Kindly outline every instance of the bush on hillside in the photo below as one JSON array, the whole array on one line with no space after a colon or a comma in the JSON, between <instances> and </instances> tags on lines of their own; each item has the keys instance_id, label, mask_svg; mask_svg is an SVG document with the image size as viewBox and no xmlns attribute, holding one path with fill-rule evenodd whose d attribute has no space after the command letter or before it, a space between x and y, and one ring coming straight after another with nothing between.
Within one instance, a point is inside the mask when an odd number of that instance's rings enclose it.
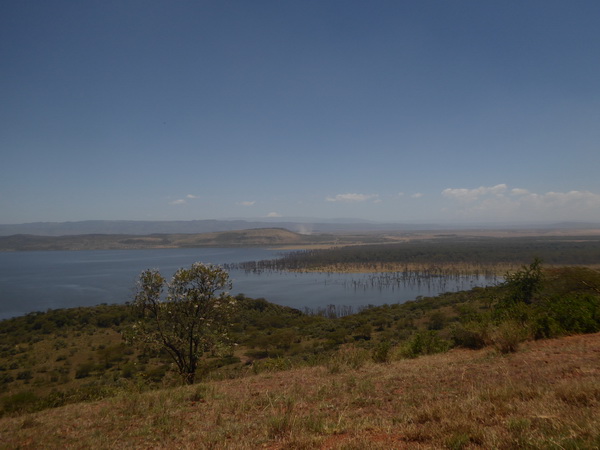
<instances>
[{"instance_id":1,"label":"bush on hillside","mask_svg":"<svg viewBox=\"0 0 600 450\"><path fill-rule=\"evenodd\" d=\"M400 349L400 355L405 358L414 358L422 355L426 355L444 352L448 351L451 345L450 342L443 339L438 336L437 332L431 330L427 331L421 331L414 334Z\"/></svg>"}]
</instances>

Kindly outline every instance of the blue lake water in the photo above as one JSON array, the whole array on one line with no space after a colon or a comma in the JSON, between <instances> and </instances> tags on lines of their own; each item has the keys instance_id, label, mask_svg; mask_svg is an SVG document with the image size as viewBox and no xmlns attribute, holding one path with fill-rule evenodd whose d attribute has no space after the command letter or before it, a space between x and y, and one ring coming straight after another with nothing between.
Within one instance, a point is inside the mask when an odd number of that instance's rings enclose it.
<instances>
[{"instance_id":1,"label":"blue lake water","mask_svg":"<svg viewBox=\"0 0 600 450\"><path fill-rule=\"evenodd\" d=\"M197 248L189 249L117 250L27 252L0 252L0 320L36 311L83 306L91 306L103 303L123 303L132 300L137 276L145 269L158 269L165 276L169 277L179 268L188 267L195 261L216 264L224 264L276 258L284 252L260 248ZM257 274L236 269L229 272L233 285L232 294L242 293L253 298L262 297L272 302L301 309L306 307L314 309L332 304L357 307L371 304L400 303L421 296L435 295L442 292L462 290L491 284L496 281L479 277L465 277L458 279L438 279L426 283L392 284L388 286L372 285L369 275L308 273L265 272Z\"/></svg>"}]
</instances>

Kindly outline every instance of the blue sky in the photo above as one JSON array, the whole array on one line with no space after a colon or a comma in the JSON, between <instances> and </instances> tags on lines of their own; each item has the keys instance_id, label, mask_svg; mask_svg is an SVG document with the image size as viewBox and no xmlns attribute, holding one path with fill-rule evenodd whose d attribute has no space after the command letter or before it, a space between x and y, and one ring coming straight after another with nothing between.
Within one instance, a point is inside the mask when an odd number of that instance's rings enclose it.
<instances>
[{"instance_id":1,"label":"blue sky","mask_svg":"<svg viewBox=\"0 0 600 450\"><path fill-rule=\"evenodd\" d=\"M287 217L370 219L375 221L458 223L600 220L600 2L579 0L319 1L62 1L4 0L0 5L0 223L102 219L169 220Z\"/></svg>"}]
</instances>

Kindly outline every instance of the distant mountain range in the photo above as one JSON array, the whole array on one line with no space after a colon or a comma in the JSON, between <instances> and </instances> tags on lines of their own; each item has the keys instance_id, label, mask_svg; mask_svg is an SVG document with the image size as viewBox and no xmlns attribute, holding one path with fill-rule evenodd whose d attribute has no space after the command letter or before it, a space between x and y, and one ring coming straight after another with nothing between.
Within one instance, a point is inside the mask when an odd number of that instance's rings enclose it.
<instances>
[{"instance_id":1,"label":"distant mountain range","mask_svg":"<svg viewBox=\"0 0 600 450\"><path fill-rule=\"evenodd\" d=\"M9 236L19 234L26 234L42 236L56 236L94 234L116 234L139 235L164 234L192 234L244 230L256 228L282 228L302 234L323 233L358 232L400 231L464 229L474 228L487 229L501 229L530 228L546 229L550 228L559 229L590 229L599 228L600 224L582 223L522 224L483 224L461 225L381 223L348 219L342 220L308 222L294 219L278 221L270 220L261 221L245 220L202 220L180 221L140 221L112 220L96 220L72 222L41 222L18 224L0 224L0 236Z\"/></svg>"},{"instance_id":2,"label":"distant mountain range","mask_svg":"<svg viewBox=\"0 0 600 450\"><path fill-rule=\"evenodd\" d=\"M316 233L394 230L423 229L435 226L388 224L381 224L366 222L345 222L315 223L295 221L259 221L237 220L202 220L180 221L127 221L117 220L113 221L97 220L90 221L68 222L41 222L18 224L0 224L0 236L8 236L18 234L27 234L43 236L55 236L93 234L117 234L140 235L185 233L190 234L245 230L255 228L283 228L296 232L306 234Z\"/></svg>"}]
</instances>

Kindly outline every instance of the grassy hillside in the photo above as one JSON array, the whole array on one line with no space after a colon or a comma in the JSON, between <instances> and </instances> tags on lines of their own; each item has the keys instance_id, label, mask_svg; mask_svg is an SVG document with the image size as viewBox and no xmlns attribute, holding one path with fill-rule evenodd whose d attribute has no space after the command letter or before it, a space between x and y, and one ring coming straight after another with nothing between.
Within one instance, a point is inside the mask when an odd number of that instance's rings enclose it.
<instances>
[{"instance_id":1,"label":"grassy hillside","mask_svg":"<svg viewBox=\"0 0 600 450\"><path fill-rule=\"evenodd\" d=\"M261 445L271 448L467 448L596 448L600 441L600 271L578 267L541 269L537 261L510 276L504 285L419 299L407 303L364 308L360 311L333 305L305 312L238 295L238 311L230 331L237 346L227 354L206 356L199 374L203 383L183 389L165 354L147 354L124 343L123 336L135 318L126 304L51 311L0 321L0 446L12 447L157 447L254 448ZM552 340L547 339L585 333L589 335Z\"/></svg>"},{"instance_id":2,"label":"grassy hillside","mask_svg":"<svg viewBox=\"0 0 600 450\"><path fill-rule=\"evenodd\" d=\"M21 234L0 237L0 251L128 249L209 247L246 246L270 246L298 248L340 247L333 252L304 255L301 260L287 261L288 265L299 262L305 269L318 267L328 270L334 270L342 265L347 269L349 265L358 264L360 270L371 270L364 261L372 262L374 257L384 266L398 264L448 263L467 262L471 264L526 263L536 256L557 264L597 264L600 245L600 230L533 230L521 231L469 230L440 232L422 231L366 232L346 232L301 234L282 228L253 228L244 230L200 233L122 234L85 234L53 236ZM340 248L354 244L367 247L342 250ZM369 248L367 244L388 244ZM390 269L397 270L397 266Z\"/></svg>"},{"instance_id":3,"label":"grassy hillside","mask_svg":"<svg viewBox=\"0 0 600 450\"><path fill-rule=\"evenodd\" d=\"M303 235L282 229L272 229L266 228L237 231L195 234L157 234L140 236L136 235L104 234L73 235L59 236L45 236L23 235L0 236L0 251L62 250L131 249L160 248L169 248L209 246L250 246L293 245L332 240L326 236L310 238Z\"/></svg>"},{"instance_id":4,"label":"grassy hillside","mask_svg":"<svg viewBox=\"0 0 600 450\"><path fill-rule=\"evenodd\" d=\"M271 246L297 248L304 248L363 243L381 243L390 241L388 237L377 234L315 234L307 235L294 232L281 228L257 228L255 229L189 234L161 234L139 235L115 234L97 234L50 236L45 236L22 234L7 236L0 236L0 251L36 251L59 250L97 250L120 249L179 248L208 247L232 247Z\"/></svg>"},{"instance_id":5,"label":"grassy hillside","mask_svg":"<svg viewBox=\"0 0 600 450\"><path fill-rule=\"evenodd\" d=\"M284 372L264 373L249 378L209 382L191 386L143 393L128 391L103 401L71 405L38 413L0 419L1 446L5 448L269 448L378 449L403 448L550 448L562 449L598 448L600 444L600 334L527 343L519 352L504 356L487 349L471 350L458 349L442 354L382 364L371 362L334 372L323 366L301 368Z\"/></svg>"}]
</instances>

